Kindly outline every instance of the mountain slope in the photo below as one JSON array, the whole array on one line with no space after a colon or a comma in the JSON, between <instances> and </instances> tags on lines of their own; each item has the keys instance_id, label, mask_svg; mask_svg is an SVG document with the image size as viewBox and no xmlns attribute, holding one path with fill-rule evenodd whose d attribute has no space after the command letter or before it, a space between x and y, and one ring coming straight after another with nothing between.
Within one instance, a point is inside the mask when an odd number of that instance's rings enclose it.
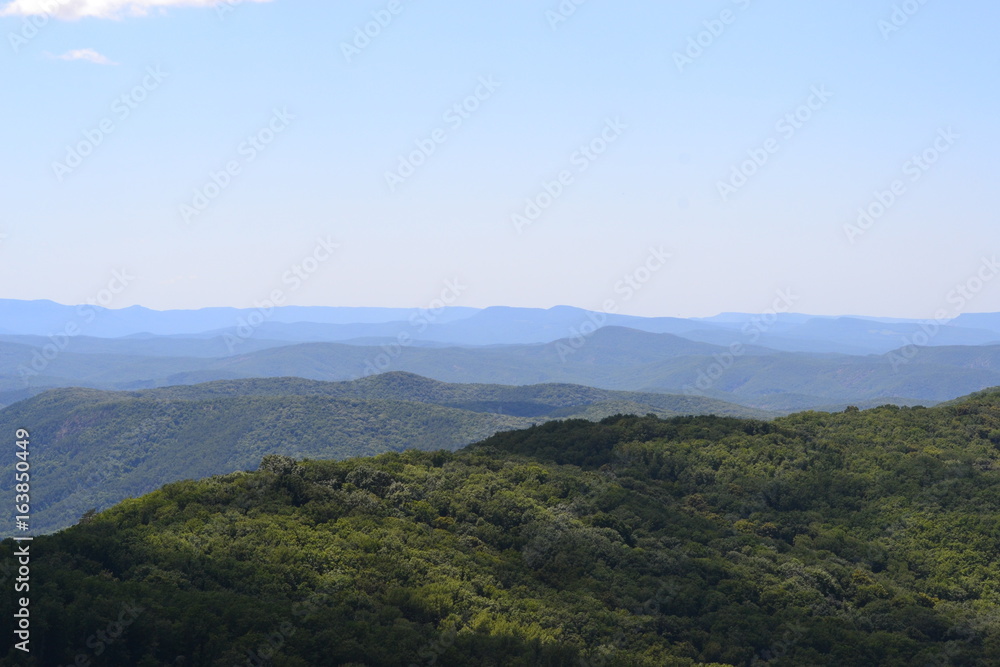
<instances>
[{"instance_id":1,"label":"mountain slope","mask_svg":"<svg viewBox=\"0 0 1000 667\"><path fill-rule=\"evenodd\" d=\"M39 374L20 378L24 365L31 362L34 347L0 342L0 405L55 386L80 386L125 390L245 378L294 376L326 381L343 381L383 371L404 371L446 382L521 385L558 383L583 385L612 390L696 394L767 410L786 412L839 404L880 403L890 400L930 403L947 400L1000 383L1000 346L945 346L901 349L882 356L777 352L767 348L748 346L735 348L710 345L667 334L657 334L607 326L585 337L571 338L545 344L477 347L442 347L386 345L370 347L332 343L309 343L243 351L223 358L79 353L68 349L49 361L41 360Z\"/></svg>"},{"instance_id":2,"label":"mountain slope","mask_svg":"<svg viewBox=\"0 0 1000 667\"><path fill-rule=\"evenodd\" d=\"M1000 393L993 391L942 408L884 408L835 414L803 413L766 422L713 417L570 420L502 434L458 452L405 452L337 462L265 457L258 472L176 483L32 543L32 575L46 587L32 598L33 657L41 664L70 663L95 630L126 617L129 623L101 648L109 664L149 665L168 664L228 665L272 659L275 665L612 665L693 667L699 665L837 666L994 665L1000 658L1000 592ZM4 541L0 561L11 562L15 545ZM11 596L1 598L0 614L16 612Z\"/></svg>"},{"instance_id":3,"label":"mountain slope","mask_svg":"<svg viewBox=\"0 0 1000 667\"><path fill-rule=\"evenodd\" d=\"M641 390L671 393L701 392L710 397L771 410L794 410L843 401L856 402L896 397L933 402L949 399L1000 384L1000 346L923 348L907 363L893 364L891 356L858 356L777 352L763 348L745 347L740 355L733 356L728 349L684 340L668 334L654 334L610 327L598 331L575 349L570 340L544 345L489 348L405 349L388 367L453 383L492 382L510 384L572 383L618 390ZM239 376L274 375L279 367L312 379L335 380L376 360L378 351L331 344L310 344L263 351L219 363L213 371ZM210 380L210 374L172 376L172 383Z\"/></svg>"},{"instance_id":4,"label":"mountain slope","mask_svg":"<svg viewBox=\"0 0 1000 667\"><path fill-rule=\"evenodd\" d=\"M663 416L694 414L710 414L766 418L775 414L703 397L661 393L616 391L571 384L508 385L447 383L410 373L394 371L343 382L328 382L294 378L260 378L209 382L197 385L182 385L134 392L137 397L145 397L193 399L248 395L315 395L369 399L415 401L474 411L528 417L561 415L572 416L581 407L613 402L633 404L640 415L650 412Z\"/></svg>"},{"instance_id":5,"label":"mountain slope","mask_svg":"<svg viewBox=\"0 0 1000 667\"><path fill-rule=\"evenodd\" d=\"M168 482L252 468L264 454L277 453L299 457L336 459L406 449L455 449L503 430L528 426L539 421L577 416L599 419L622 411L666 415L710 413L767 417L767 413L698 397L613 392L571 385L509 387L490 385L451 385L409 374L389 373L351 382L329 383L290 378L229 381L129 392L109 392L87 389L55 389L0 411L0 431L12 432L27 425L46 446L35 453L35 526L45 532L68 526L89 508L102 509L127 497L148 492Z\"/></svg>"},{"instance_id":6,"label":"mountain slope","mask_svg":"<svg viewBox=\"0 0 1000 667\"><path fill-rule=\"evenodd\" d=\"M264 454L277 452L302 457L342 458L405 449L453 449L504 429L530 425L529 419L447 408L424 403L309 396L240 396L195 400L139 398L94 390L59 389L47 393L0 411L0 427L8 430L30 424L33 437L46 445L34 453L35 527L45 532L71 525L87 508L104 508L127 497L148 492L167 482L252 468Z\"/></svg>"}]
</instances>

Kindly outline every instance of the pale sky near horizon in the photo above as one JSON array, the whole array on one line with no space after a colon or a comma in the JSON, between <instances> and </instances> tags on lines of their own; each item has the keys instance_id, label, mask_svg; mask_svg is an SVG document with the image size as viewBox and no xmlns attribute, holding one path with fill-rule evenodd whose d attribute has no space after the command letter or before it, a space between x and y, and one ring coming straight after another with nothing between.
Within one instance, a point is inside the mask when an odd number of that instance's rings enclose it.
<instances>
[{"instance_id":1,"label":"pale sky near horizon","mask_svg":"<svg viewBox=\"0 0 1000 667\"><path fill-rule=\"evenodd\" d=\"M597 0L360 2L197 0L0 0L1 119L0 297L82 303L113 282L115 270L131 276L110 307L138 304L153 308L246 307L276 292L295 305L424 307L458 281L457 305L546 307L561 304L650 316L707 316L726 311L762 312L789 289L797 312L918 318L1000 310L1000 280L994 281L1000 143L998 4L984 1L881 0L865 3L733 1L609 2ZM858 208L881 214L858 226ZM412 153L419 167L398 171ZM950 299L960 285L971 298Z\"/></svg>"}]
</instances>

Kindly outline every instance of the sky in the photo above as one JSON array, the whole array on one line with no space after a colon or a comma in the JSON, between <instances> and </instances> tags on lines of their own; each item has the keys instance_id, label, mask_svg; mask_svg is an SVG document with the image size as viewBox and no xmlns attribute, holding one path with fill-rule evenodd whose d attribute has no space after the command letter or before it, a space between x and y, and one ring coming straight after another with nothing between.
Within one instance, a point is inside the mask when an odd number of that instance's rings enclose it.
<instances>
[{"instance_id":1,"label":"sky","mask_svg":"<svg viewBox=\"0 0 1000 667\"><path fill-rule=\"evenodd\" d=\"M0 145L0 298L47 299L74 305L112 293L111 308L251 307L270 299L296 305L423 307L446 294L454 305L548 307L561 304L647 316L709 316L726 311L763 312L783 298L798 313L921 318L1000 310L996 187L1000 141L998 4L984 0L843 2L518 0L328 2L313 0L0 0Z\"/></svg>"}]
</instances>

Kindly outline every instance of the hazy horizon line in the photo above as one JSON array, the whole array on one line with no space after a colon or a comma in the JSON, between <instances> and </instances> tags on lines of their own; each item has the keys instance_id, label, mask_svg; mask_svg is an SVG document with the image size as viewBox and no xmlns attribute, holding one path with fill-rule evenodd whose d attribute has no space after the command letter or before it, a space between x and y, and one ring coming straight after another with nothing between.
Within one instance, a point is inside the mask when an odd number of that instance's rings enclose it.
<instances>
[{"instance_id":1,"label":"hazy horizon line","mask_svg":"<svg viewBox=\"0 0 1000 667\"><path fill-rule=\"evenodd\" d=\"M711 315L643 315L606 311L562 303L549 306L524 306L497 304L485 306L451 305L446 304L440 307L416 306L357 305L299 304L274 305L268 308L261 303L241 306L220 305L180 308L158 308L137 304L115 308L93 303L66 303L47 298L23 299L0 297L0 302L37 303L47 303L66 308L78 308L89 307L105 311L122 312L136 308L158 313L185 312L196 312L208 310L285 310L295 308L305 309L388 310L408 311L455 310L482 311L498 309L549 311L559 309L573 309L586 312L610 314L639 319L650 319L667 318L693 320L707 320L727 316L758 316L772 313L782 317L792 316L831 319L853 319L915 321L928 321L936 318L892 315L871 315L851 313L815 313L769 309L758 312L731 310L724 310ZM1000 314L997 310L962 313L942 321L950 321L962 315L985 315Z\"/></svg>"}]
</instances>

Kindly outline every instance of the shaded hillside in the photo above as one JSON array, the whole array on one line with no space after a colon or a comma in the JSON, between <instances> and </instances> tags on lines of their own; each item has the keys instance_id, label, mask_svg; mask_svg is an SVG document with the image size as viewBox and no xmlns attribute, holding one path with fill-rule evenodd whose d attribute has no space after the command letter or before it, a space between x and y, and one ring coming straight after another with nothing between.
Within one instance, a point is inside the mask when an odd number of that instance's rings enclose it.
<instances>
[{"instance_id":1,"label":"shaded hillside","mask_svg":"<svg viewBox=\"0 0 1000 667\"><path fill-rule=\"evenodd\" d=\"M763 416L767 413L698 397L620 393L570 385L511 387L491 385L451 385L409 374L389 373L351 382L329 383L293 378L242 380L129 392L110 392L88 389L56 389L0 411L0 429L10 432L27 425L38 440L47 444L36 453L36 527L47 532L73 523L87 508L104 508L127 497L149 492L165 483L252 468L267 453L335 459L408 449L454 449L506 429L519 428L544 420L581 416L598 419L623 411L664 416L711 413Z\"/></svg>"},{"instance_id":2,"label":"shaded hillside","mask_svg":"<svg viewBox=\"0 0 1000 667\"><path fill-rule=\"evenodd\" d=\"M141 498L127 501L75 527L33 542L32 575L45 584L32 599L33 653L26 665L68 664L93 632L130 611L129 624L114 643L104 646L106 664L228 666L268 655L275 665L589 665L694 667L698 665L837 666L996 665L1000 655L1000 433L1000 393L991 392L943 407L796 414L769 422L715 417L612 417L597 423L571 419L499 435L458 452L404 452L338 462L265 457L258 471L174 484ZM11 597L3 597L0 614L13 615ZM9 562L14 546L6 540L0 558Z\"/></svg>"},{"instance_id":3,"label":"shaded hillside","mask_svg":"<svg viewBox=\"0 0 1000 667\"><path fill-rule=\"evenodd\" d=\"M201 477L254 467L264 454L279 453L300 457L342 458L409 449L453 449L505 429L527 426L531 420L485 413L479 413L414 402L306 396L239 396L194 400L139 398L96 390L57 389L0 411L0 428L8 432L28 425L34 441L45 444L33 452L34 527L45 532L73 524L87 508L104 508L127 497L149 492L169 481Z\"/></svg>"}]
</instances>

